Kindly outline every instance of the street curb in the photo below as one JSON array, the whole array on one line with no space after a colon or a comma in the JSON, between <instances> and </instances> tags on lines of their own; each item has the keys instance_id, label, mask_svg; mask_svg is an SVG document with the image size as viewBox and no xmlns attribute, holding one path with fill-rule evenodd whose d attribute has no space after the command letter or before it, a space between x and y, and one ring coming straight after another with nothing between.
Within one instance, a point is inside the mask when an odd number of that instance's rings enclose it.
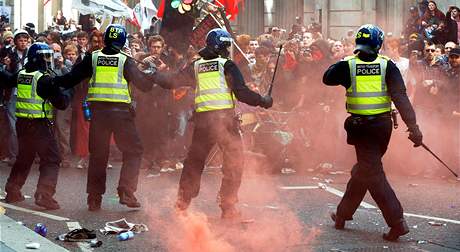
<instances>
[{"instance_id":1,"label":"street curb","mask_svg":"<svg viewBox=\"0 0 460 252\"><path fill-rule=\"evenodd\" d=\"M18 223L14 220L4 215L0 215L0 244L6 245L6 246L14 251L28 251L26 252L35 251L58 252L69 251L64 248L57 245L26 227ZM40 244L40 248L31 250L32 249L26 249L26 244L30 243L35 242Z\"/></svg>"}]
</instances>

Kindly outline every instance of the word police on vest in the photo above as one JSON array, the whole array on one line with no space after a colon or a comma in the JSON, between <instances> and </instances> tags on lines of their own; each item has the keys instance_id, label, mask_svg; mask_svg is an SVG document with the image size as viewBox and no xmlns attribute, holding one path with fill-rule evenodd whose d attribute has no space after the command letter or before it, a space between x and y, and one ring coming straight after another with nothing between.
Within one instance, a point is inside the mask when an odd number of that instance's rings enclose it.
<instances>
[{"instance_id":1,"label":"word police on vest","mask_svg":"<svg viewBox=\"0 0 460 252\"><path fill-rule=\"evenodd\" d=\"M117 67L118 65L118 57L111 57L99 56L97 60L97 66L108 66Z\"/></svg>"},{"instance_id":2,"label":"word police on vest","mask_svg":"<svg viewBox=\"0 0 460 252\"><path fill-rule=\"evenodd\" d=\"M27 85L31 85L32 84L33 76L23 75L19 75L18 78L18 83Z\"/></svg>"},{"instance_id":3,"label":"word police on vest","mask_svg":"<svg viewBox=\"0 0 460 252\"><path fill-rule=\"evenodd\" d=\"M218 71L218 62L216 61L213 62L203 63L199 65L199 67L198 72L201 73L211 72Z\"/></svg>"},{"instance_id":4,"label":"word police on vest","mask_svg":"<svg viewBox=\"0 0 460 252\"><path fill-rule=\"evenodd\" d=\"M357 75L380 75L381 73L381 71L380 64L370 64L366 65L357 65L356 68L357 69L356 72Z\"/></svg>"}]
</instances>

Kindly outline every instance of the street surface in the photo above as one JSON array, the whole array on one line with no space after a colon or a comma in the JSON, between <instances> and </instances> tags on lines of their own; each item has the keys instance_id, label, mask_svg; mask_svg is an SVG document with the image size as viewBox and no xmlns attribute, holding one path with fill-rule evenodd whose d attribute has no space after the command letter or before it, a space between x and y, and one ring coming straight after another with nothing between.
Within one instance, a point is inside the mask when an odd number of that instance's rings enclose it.
<instances>
[{"instance_id":1,"label":"street surface","mask_svg":"<svg viewBox=\"0 0 460 252\"><path fill-rule=\"evenodd\" d=\"M368 194L353 220L348 222L344 231L335 230L328 214L336 208L349 176L345 170L336 174L329 173L340 169L333 168L329 171L275 175L262 175L246 174L241 187L239 206L246 222L229 223L219 220L220 210L215 202L220 180L220 169L207 169L203 175L201 193L194 201L187 217L177 216L173 209L180 171L164 173L159 177L148 177L148 171L142 170L137 195L143 206L138 210L133 210L119 204L116 194L120 164L115 162L113 169L108 170L107 191L103 199L102 210L94 213L87 211L86 198L86 171L73 168L61 169L56 197L62 208L56 211L45 211L32 202L37 179L38 170L35 164L22 191L24 195L33 196L20 203L14 205L20 208L13 209L2 201L0 206L5 207L7 217L23 223L28 228L33 230L35 223L45 223L48 228L47 238L52 242L70 251L213 251L418 251L460 251L460 182L450 179L429 179L409 177L389 176L390 181L403 205L411 232L396 243L382 240L382 233L388 230L379 211ZM77 227L98 230L107 222L117 220L125 217L128 222L146 224L150 231L134 235L132 240L118 241L115 235L104 235L97 231L97 238L103 242L101 247L93 249L86 243L56 241L55 237ZM5 164L0 164L0 195L4 195L3 189L10 170ZM0 241L0 251L14 251ZM0 235L5 232L9 232L10 226L0 226ZM21 242L21 234L16 238Z\"/></svg>"}]
</instances>

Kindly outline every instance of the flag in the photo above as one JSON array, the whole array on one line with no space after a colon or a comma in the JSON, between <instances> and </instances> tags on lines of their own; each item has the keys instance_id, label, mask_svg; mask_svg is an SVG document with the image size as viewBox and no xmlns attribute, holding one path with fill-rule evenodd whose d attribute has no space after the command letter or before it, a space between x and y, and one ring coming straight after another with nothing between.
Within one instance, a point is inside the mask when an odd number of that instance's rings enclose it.
<instances>
[{"instance_id":1,"label":"flag","mask_svg":"<svg viewBox=\"0 0 460 252\"><path fill-rule=\"evenodd\" d=\"M134 7L133 12L133 18L130 22L140 28L141 32L142 31L149 29L151 24L152 18L156 16L157 14L157 9L154 5L152 1L153 0L142 0Z\"/></svg>"},{"instance_id":2,"label":"flag","mask_svg":"<svg viewBox=\"0 0 460 252\"><path fill-rule=\"evenodd\" d=\"M229 19L233 21L235 19L239 12L239 10L238 6L241 1L242 4L243 0L214 0L214 4L225 8L226 14Z\"/></svg>"},{"instance_id":3,"label":"flag","mask_svg":"<svg viewBox=\"0 0 460 252\"><path fill-rule=\"evenodd\" d=\"M159 5L157 16L157 17L162 18L164 13L165 5L165 0L161 0L160 4Z\"/></svg>"}]
</instances>

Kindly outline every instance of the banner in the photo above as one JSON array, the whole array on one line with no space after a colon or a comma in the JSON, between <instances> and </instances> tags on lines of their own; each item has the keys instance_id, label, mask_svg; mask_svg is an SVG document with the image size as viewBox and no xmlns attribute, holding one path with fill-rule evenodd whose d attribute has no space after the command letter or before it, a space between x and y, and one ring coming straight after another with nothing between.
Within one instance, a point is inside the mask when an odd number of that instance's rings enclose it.
<instances>
[{"instance_id":1,"label":"banner","mask_svg":"<svg viewBox=\"0 0 460 252\"><path fill-rule=\"evenodd\" d=\"M106 15L119 18L121 17L129 19L133 19L133 10L130 8L120 0L72 0L72 8L77 10L83 15L91 14L96 15L102 16Z\"/></svg>"},{"instance_id":2,"label":"banner","mask_svg":"<svg viewBox=\"0 0 460 252\"><path fill-rule=\"evenodd\" d=\"M220 28L219 24L218 23L211 14L208 14L195 28L191 36L191 45L198 49L200 49L206 46L206 36L209 31L215 28Z\"/></svg>"}]
</instances>

